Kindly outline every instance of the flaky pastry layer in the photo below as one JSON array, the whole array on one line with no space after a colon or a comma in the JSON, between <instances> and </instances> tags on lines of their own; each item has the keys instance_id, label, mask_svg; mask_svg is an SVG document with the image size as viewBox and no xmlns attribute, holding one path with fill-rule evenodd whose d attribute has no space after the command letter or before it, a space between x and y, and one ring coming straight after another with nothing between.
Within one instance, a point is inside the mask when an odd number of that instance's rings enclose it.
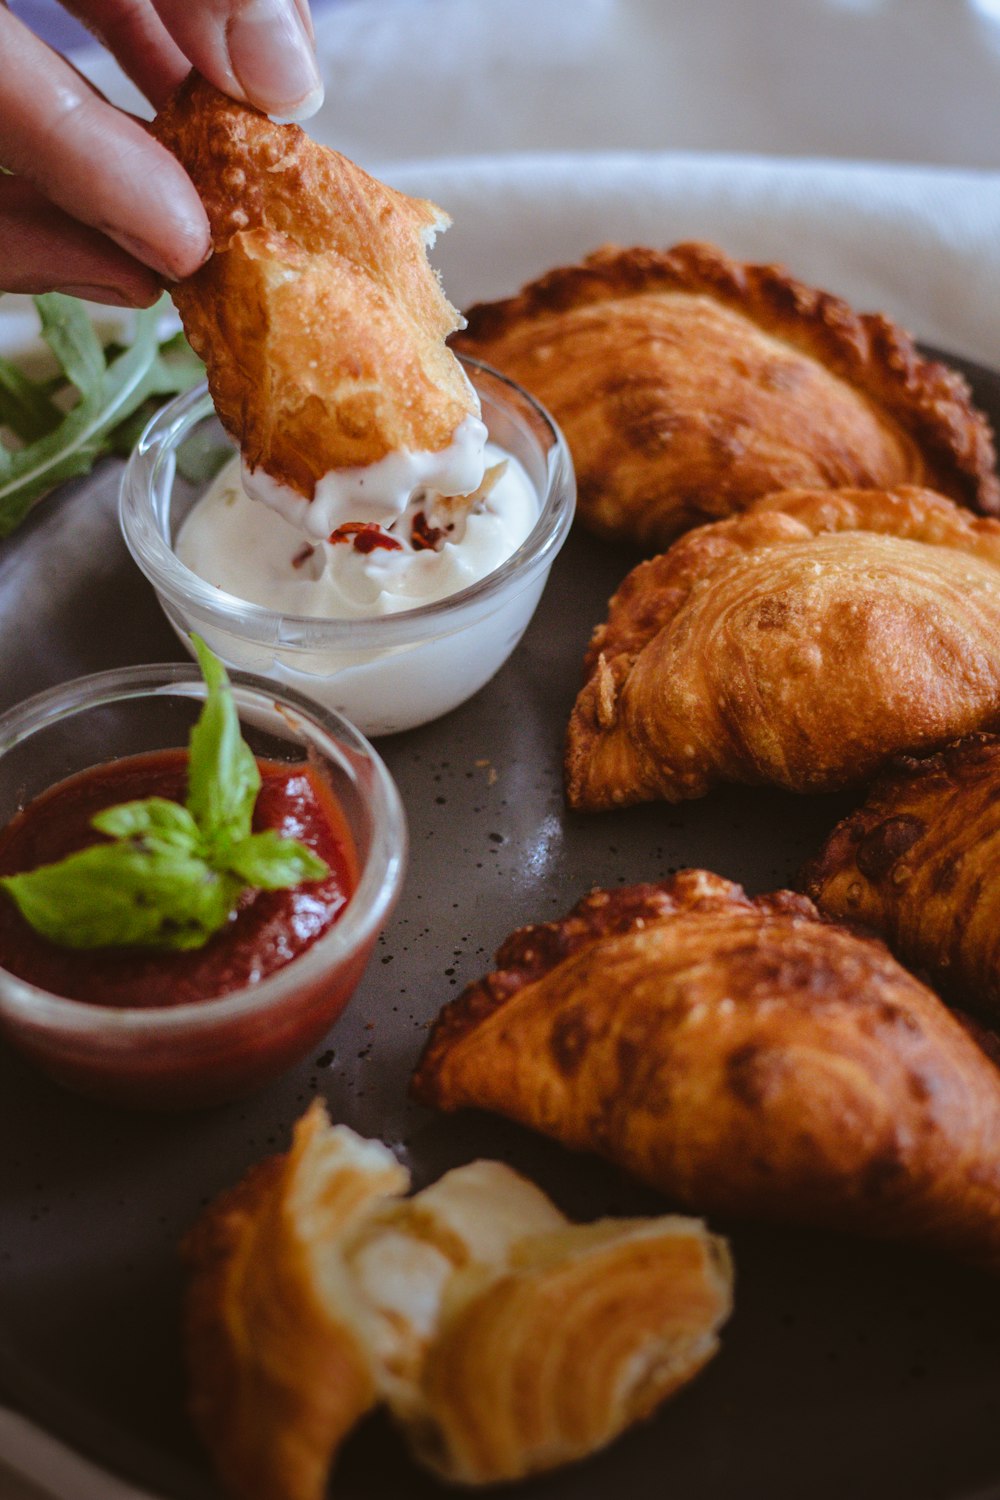
<instances>
[{"instance_id":1,"label":"flaky pastry layer","mask_svg":"<svg viewBox=\"0 0 1000 1500\"><path fill-rule=\"evenodd\" d=\"M484 360L525 385L553 412L567 436L578 474L580 518L599 535L657 550L689 527L743 510L761 494L794 487L926 485L984 513L1000 513L1000 495L991 430L958 372L922 356L909 335L884 315L856 313L844 300L795 280L782 266L744 264L709 244L689 243L666 249L603 247L577 265L556 268L504 301L474 305L455 347Z\"/></svg>"},{"instance_id":2,"label":"flaky pastry layer","mask_svg":"<svg viewBox=\"0 0 1000 1500\"><path fill-rule=\"evenodd\" d=\"M330 470L369 465L400 449L437 452L447 447L464 418L478 414L478 401L445 338L461 324L427 261L427 248L450 219L432 203L406 196L377 181L345 157L313 142L298 126L276 124L254 108L234 102L193 73L155 119L150 129L184 164L205 205L212 231L213 255L197 272L170 289L191 344L206 363L210 388L221 422L241 448L246 464L311 499L317 481Z\"/></svg>"},{"instance_id":3,"label":"flaky pastry layer","mask_svg":"<svg viewBox=\"0 0 1000 1500\"><path fill-rule=\"evenodd\" d=\"M375 1400L385 1403L421 1463L448 1480L469 1485L503 1482L582 1458L655 1409L711 1359L732 1303L732 1269L726 1245L699 1221L675 1216L572 1224L539 1189L501 1162L476 1161L454 1169L413 1197L404 1197L409 1175L385 1147L331 1125L318 1099L296 1126L291 1151L255 1167L238 1187L210 1206L187 1240L186 1341L193 1413L227 1490L240 1500L321 1500L338 1444Z\"/></svg>"},{"instance_id":4,"label":"flaky pastry layer","mask_svg":"<svg viewBox=\"0 0 1000 1500\"><path fill-rule=\"evenodd\" d=\"M186 1238L182 1251L188 1274L184 1329L191 1414L229 1494L243 1500L321 1500L332 1459L341 1441L376 1400L376 1372L362 1313L339 1263L339 1247L377 1202L406 1190L408 1175L385 1148L329 1126L318 1107L299 1121L290 1152L261 1162L236 1188L217 1199Z\"/></svg>"}]
</instances>

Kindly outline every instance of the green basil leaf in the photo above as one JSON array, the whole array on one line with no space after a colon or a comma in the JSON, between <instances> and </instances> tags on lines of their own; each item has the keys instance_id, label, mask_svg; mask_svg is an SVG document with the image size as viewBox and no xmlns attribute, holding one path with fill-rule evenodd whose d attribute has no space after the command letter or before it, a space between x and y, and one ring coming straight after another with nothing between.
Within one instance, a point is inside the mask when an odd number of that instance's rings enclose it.
<instances>
[{"instance_id":1,"label":"green basil leaf","mask_svg":"<svg viewBox=\"0 0 1000 1500\"><path fill-rule=\"evenodd\" d=\"M33 871L0 879L0 885L12 896L26 920L45 937L62 946L80 949L127 945L179 949L201 946L227 919L241 889L238 878L211 870L202 859L183 852L148 851L128 841L91 846L58 862Z\"/></svg>"},{"instance_id":2,"label":"green basil leaf","mask_svg":"<svg viewBox=\"0 0 1000 1500\"><path fill-rule=\"evenodd\" d=\"M90 822L96 830L112 837L124 839L143 839L149 847L157 847L199 850L201 841L198 826L189 811L181 805L166 798L152 797L107 808L94 816Z\"/></svg>"},{"instance_id":3,"label":"green basil leaf","mask_svg":"<svg viewBox=\"0 0 1000 1500\"><path fill-rule=\"evenodd\" d=\"M191 636L207 689L205 705L190 736L189 751L187 806L208 844L234 845L246 838L251 830L253 811L261 780L255 758L241 735L239 719L224 666L198 635Z\"/></svg>"},{"instance_id":4,"label":"green basil leaf","mask_svg":"<svg viewBox=\"0 0 1000 1500\"><path fill-rule=\"evenodd\" d=\"M226 868L238 875L246 885L259 889L272 890L293 887L308 881L317 881L329 874L329 866L314 851L298 841L283 837L275 830L265 830L252 835L226 852Z\"/></svg>"}]
</instances>

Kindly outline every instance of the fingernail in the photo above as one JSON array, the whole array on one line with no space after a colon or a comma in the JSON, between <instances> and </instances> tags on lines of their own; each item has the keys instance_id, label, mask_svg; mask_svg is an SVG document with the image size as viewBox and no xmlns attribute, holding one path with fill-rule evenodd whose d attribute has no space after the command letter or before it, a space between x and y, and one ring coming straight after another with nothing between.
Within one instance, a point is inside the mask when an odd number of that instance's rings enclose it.
<instances>
[{"instance_id":1,"label":"fingernail","mask_svg":"<svg viewBox=\"0 0 1000 1500\"><path fill-rule=\"evenodd\" d=\"M136 305L136 299L119 288L92 284L70 284L61 286L57 289L65 294L107 305L127 307Z\"/></svg>"},{"instance_id":2,"label":"fingernail","mask_svg":"<svg viewBox=\"0 0 1000 1500\"><path fill-rule=\"evenodd\" d=\"M296 7L302 23L305 28L311 45L315 51L315 32L308 0L295 0Z\"/></svg>"},{"instance_id":3,"label":"fingernail","mask_svg":"<svg viewBox=\"0 0 1000 1500\"><path fill-rule=\"evenodd\" d=\"M232 70L249 101L273 116L288 120L308 118L323 101L323 89L312 44L295 0L249 0L227 25L226 39Z\"/></svg>"}]
</instances>

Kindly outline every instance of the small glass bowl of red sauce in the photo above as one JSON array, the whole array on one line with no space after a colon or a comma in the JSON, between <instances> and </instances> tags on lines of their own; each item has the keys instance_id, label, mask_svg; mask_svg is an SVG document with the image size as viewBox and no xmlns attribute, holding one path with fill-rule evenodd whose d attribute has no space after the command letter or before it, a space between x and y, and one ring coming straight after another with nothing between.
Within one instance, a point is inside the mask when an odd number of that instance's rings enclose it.
<instances>
[{"instance_id":1,"label":"small glass bowl of red sauce","mask_svg":"<svg viewBox=\"0 0 1000 1500\"><path fill-rule=\"evenodd\" d=\"M174 951L134 948L78 950L59 947L35 934L0 890L0 1033L63 1085L114 1103L149 1108L198 1107L243 1096L285 1071L318 1044L348 1002L397 896L406 860L405 818L396 787L379 756L349 721L290 690L237 674L231 686L243 737L256 757L263 778L254 813L255 828L273 827L314 847L329 867L325 879L289 890L245 892L228 924L201 949ZM164 664L115 670L80 678L34 697L0 717L0 875L54 861L95 838L88 820L100 808L155 794L184 801L188 736L205 702L205 685L194 665Z\"/></svg>"}]
</instances>

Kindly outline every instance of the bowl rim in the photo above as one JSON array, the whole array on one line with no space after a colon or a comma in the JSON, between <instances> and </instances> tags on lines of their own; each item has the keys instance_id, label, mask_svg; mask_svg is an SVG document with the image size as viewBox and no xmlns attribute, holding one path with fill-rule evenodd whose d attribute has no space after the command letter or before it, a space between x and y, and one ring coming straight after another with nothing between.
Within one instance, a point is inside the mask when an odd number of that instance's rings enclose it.
<instances>
[{"instance_id":1,"label":"bowl rim","mask_svg":"<svg viewBox=\"0 0 1000 1500\"><path fill-rule=\"evenodd\" d=\"M397 786L378 753L362 733L342 715L289 688L245 671L229 673L238 708L262 708L309 722L311 739L357 783L364 768L366 785L358 790L372 809L372 844L350 899L335 923L301 955L260 981L222 995L168 1007L108 1007L53 994L0 967L5 989L0 999L0 1018L91 1036L195 1033L267 1010L373 942L395 904L404 876L408 849L406 816ZM0 715L0 759L35 733L82 709L153 696L203 698L206 690L199 669L191 663L169 662L118 668L78 677L34 695Z\"/></svg>"},{"instance_id":2,"label":"bowl rim","mask_svg":"<svg viewBox=\"0 0 1000 1500\"><path fill-rule=\"evenodd\" d=\"M180 562L169 540L155 498L156 489L181 442L196 424L215 411L205 382L167 403L149 422L123 470L119 498L119 522L128 550L153 586L184 618L261 645L276 646L287 652L350 649L352 654L406 645L462 629L471 616L480 616L529 586L543 567L547 569L566 538L575 510L575 477L568 446L552 415L525 388L481 361L458 355L474 384L477 378L495 382L527 406L550 440L545 452L546 486L536 523L519 547L498 567L464 589L433 602L381 616L337 618L286 613L247 601L214 586Z\"/></svg>"}]
</instances>

